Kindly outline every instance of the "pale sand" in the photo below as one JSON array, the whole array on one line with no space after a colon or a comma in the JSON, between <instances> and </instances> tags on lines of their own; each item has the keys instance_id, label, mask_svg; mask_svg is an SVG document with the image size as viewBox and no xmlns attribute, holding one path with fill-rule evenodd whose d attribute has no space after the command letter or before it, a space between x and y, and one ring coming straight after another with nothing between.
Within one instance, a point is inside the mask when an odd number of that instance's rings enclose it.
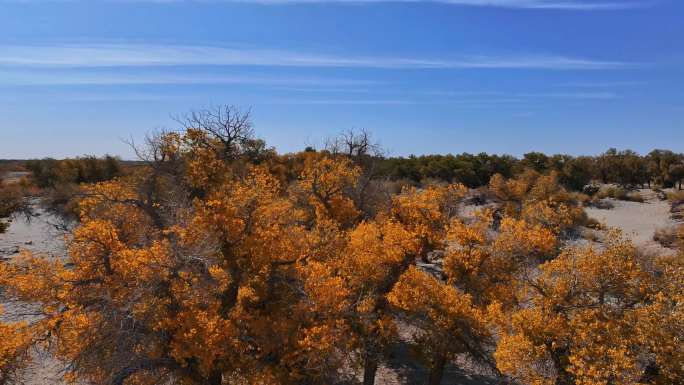
<instances>
[{"instance_id":1,"label":"pale sand","mask_svg":"<svg viewBox=\"0 0 684 385\"><path fill-rule=\"evenodd\" d=\"M610 209L585 208L588 215L609 227L618 228L638 246L655 251L672 252L668 249L665 249L652 239L656 229L673 226L679 223L670 218L670 205L669 201L663 201L659 200L654 192L648 189L642 189L638 192L646 199L644 203L621 201L612 199L608 199L615 207Z\"/></svg>"}]
</instances>

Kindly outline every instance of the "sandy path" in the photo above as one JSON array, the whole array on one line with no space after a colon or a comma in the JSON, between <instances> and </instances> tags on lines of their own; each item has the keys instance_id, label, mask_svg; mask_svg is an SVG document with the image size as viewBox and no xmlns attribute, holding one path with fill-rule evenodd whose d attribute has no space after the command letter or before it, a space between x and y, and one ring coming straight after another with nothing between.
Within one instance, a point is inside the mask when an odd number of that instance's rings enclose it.
<instances>
[{"instance_id":1,"label":"sandy path","mask_svg":"<svg viewBox=\"0 0 684 385\"><path fill-rule=\"evenodd\" d=\"M651 190L646 189L638 190L645 199L644 203L621 201L612 199L608 199L615 207L611 209L586 208L585 210L590 217L594 218L608 226L618 228L622 230L626 236L630 237L635 244L652 250L669 251L661 246L652 239L656 229L675 225L679 223L671 219L670 214L670 202L659 200Z\"/></svg>"}]
</instances>

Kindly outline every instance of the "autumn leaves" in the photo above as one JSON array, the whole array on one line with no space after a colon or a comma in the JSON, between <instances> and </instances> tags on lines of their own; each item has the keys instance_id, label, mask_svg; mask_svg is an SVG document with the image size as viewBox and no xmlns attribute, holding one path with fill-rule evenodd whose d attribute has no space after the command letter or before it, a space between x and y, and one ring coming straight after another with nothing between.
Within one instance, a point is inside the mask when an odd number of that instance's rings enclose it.
<instances>
[{"instance_id":1,"label":"autumn leaves","mask_svg":"<svg viewBox=\"0 0 684 385\"><path fill-rule=\"evenodd\" d=\"M108 384L334 384L346 375L373 385L378 368L409 325L414 354L429 370L428 384L440 384L446 364L462 353L490 368L491 372L533 385L675 383L682 378L680 347L672 341L682 337L682 264L679 258L645 260L630 244L616 237L602 248L562 248L562 239L585 217L575 198L560 187L554 175L528 173L513 181L495 177L490 187L496 203L464 216L465 187L458 185L407 187L397 194L384 190L357 158L325 152L304 152L283 171L284 161L243 150L250 141L235 133L229 124L214 130L194 129L153 138L147 165L126 177L85 187L80 206L81 223L70 241L67 264L31 256L0 266L0 283L6 295L41 305L42 318L30 325L0 324L0 332L13 337L0 339L0 374L9 374L27 357L23 354L30 345L47 342L51 352L66 363L70 378ZM439 249L444 258L427 257ZM434 262L437 269L422 268Z\"/></svg>"}]
</instances>

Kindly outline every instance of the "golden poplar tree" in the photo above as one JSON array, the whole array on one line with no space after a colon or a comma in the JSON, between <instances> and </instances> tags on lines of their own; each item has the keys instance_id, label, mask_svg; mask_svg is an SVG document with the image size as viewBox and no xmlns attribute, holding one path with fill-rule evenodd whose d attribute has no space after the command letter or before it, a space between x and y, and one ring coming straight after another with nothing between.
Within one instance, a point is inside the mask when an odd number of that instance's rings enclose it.
<instances>
[{"instance_id":1,"label":"golden poplar tree","mask_svg":"<svg viewBox=\"0 0 684 385\"><path fill-rule=\"evenodd\" d=\"M538 385L556 385L577 384L588 385L611 384L639 384L645 369L640 361L647 352L639 335L640 307L651 297L653 287L651 277L640 265L636 251L630 243L614 235L603 250L590 246L567 249L557 258L540 266L540 275L528 282L528 303L512 313L508 325L504 326L496 353L497 365L502 372L523 383Z\"/></svg>"}]
</instances>

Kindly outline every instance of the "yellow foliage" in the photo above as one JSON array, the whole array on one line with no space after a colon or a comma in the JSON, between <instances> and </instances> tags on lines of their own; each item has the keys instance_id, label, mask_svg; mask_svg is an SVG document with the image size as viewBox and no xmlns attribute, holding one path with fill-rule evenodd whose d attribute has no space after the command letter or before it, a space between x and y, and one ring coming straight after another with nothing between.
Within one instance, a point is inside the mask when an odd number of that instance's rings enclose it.
<instances>
[{"instance_id":1,"label":"yellow foliage","mask_svg":"<svg viewBox=\"0 0 684 385\"><path fill-rule=\"evenodd\" d=\"M508 327L502 330L503 334L495 355L499 369L504 373L524 383L545 384L569 383L581 385L638 384L644 369L639 360L645 351L643 341L639 336L640 311L636 305L647 302L652 290L652 279L640 266L635 249L630 243L613 234L603 251L590 247L567 249L557 258L540 266L540 275L529 282L529 303L513 313Z\"/></svg>"},{"instance_id":2,"label":"yellow foliage","mask_svg":"<svg viewBox=\"0 0 684 385\"><path fill-rule=\"evenodd\" d=\"M499 200L503 203L504 213L509 216L523 219L530 223L543 225L558 234L581 223L585 220L586 216L579 204L559 183L557 174L553 172L548 175L541 175L534 171L528 170L514 179L506 180L498 174L493 177L490 182L490 189Z\"/></svg>"},{"instance_id":3,"label":"yellow foliage","mask_svg":"<svg viewBox=\"0 0 684 385\"><path fill-rule=\"evenodd\" d=\"M0 384L8 383L12 380L16 373L27 362L20 360L27 356L26 351L31 340L30 336L30 332L25 323L4 323L0 322ZM0 317L3 314L2 307L0 307Z\"/></svg>"},{"instance_id":4,"label":"yellow foliage","mask_svg":"<svg viewBox=\"0 0 684 385\"><path fill-rule=\"evenodd\" d=\"M315 216L318 220L325 219L330 219L344 226L348 226L352 224L358 219L360 214L352 198L361 170L346 157L330 157L322 155L320 156L310 156L305 159L304 168L299 178L299 188L305 193L305 198L315 211Z\"/></svg>"},{"instance_id":5,"label":"yellow foliage","mask_svg":"<svg viewBox=\"0 0 684 385\"><path fill-rule=\"evenodd\" d=\"M404 188L402 192L393 198L392 209L392 216L407 227L421 243L419 253L422 257L428 252L443 246L446 225L456 213L457 203L466 194L466 188L459 184L444 186L429 186L423 189L412 187Z\"/></svg>"},{"instance_id":6,"label":"yellow foliage","mask_svg":"<svg viewBox=\"0 0 684 385\"><path fill-rule=\"evenodd\" d=\"M516 289L521 283L521 279L541 260L552 255L557 247L556 237L551 231L540 225L533 225L521 220L506 217L502 220L498 232L493 231L491 212L486 211L480 213L474 222L469 224L457 219L452 221L448 227L447 240L449 245L444 262L444 270L450 282L473 296L475 302L486 305L497 302L510 306L516 302Z\"/></svg>"},{"instance_id":7,"label":"yellow foliage","mask_svg":"<svg viewBox=\"0 0 684 385\"><path fill-rule=\"evenodd\" d=\"M389 302L409 316L410 320L417 320L418 330L414 338L417 342L418 350L422 359L432 366L459 353L484 354L477 348L491 337L486 326L487 318L484 312L474 306L469 295L461 293L453 286L438 280L424 271L412 266L401 277L387 297Z\"/></svg>"}]
</instances>

